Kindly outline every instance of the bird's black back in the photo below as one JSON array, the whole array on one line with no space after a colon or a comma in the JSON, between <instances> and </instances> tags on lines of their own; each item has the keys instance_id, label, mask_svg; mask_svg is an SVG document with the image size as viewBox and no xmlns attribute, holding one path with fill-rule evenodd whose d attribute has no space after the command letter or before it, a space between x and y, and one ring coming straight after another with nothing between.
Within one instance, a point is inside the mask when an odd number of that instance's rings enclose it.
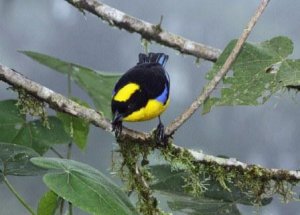
<instances>
[{"instance_id":1,"label":"bird's black back","mask_svg":"<svg viewBox=\"0 0 300 215\"><path fill-rule=\"evenodd\" d=\"M167 56L160 53L150 53L148 56L143 54L139 54L139 61L137 65L127 71L119 80L116 84L114 90L113 94L115 95L119 90L125 86L130 83L134 83L138 85L140 89L136 91L131 95L127 101L121 102L112 100L112 113L115 114L116 112L124 117L146 105L149 99L154 99L160 96L167 88L167 93L166 97L169 98L169 91L170 87L169 78L167 73L163 67L167 60ZM158 58L162 55L166 56L162 61L158 62Z\"/></svg>"}]
</instances>

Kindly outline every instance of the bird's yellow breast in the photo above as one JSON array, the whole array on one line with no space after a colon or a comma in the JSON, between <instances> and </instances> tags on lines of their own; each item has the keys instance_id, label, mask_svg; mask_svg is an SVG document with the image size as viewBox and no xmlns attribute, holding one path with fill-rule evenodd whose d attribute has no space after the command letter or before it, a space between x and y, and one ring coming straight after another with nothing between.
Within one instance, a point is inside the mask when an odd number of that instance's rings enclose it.
<instances>
[{"instance_id":1,"label":"bird's yellow breast","mask_svg":"<svg viewBox=\"0 0 300 215\"><path fill-rule=\"evenodd\" d=\"M151 99L147 102L146 106L132 113L123 119L123 121L132 121L130 122L137 121L143 121L152 119L158 116L163 112L165 111L169 104L170 100L169 98L165 105L164 104L154 99Z\"/></svg>"}]
</instances>

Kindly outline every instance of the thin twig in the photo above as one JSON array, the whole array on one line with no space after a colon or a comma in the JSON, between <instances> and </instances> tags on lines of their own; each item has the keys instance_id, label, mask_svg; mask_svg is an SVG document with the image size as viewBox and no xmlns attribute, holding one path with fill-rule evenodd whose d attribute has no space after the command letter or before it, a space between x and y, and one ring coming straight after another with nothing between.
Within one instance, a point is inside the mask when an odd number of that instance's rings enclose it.
<instances>
[{"instance_id":1,"label":"thin twig","mask_svg":"<svg viewBox=\"0 0 300 215\"><path fill-rule=\"evenodd\" d=\"M72 147L74 136L73 122L73 118L71 117L70 123L69 128L70 126L70 134L71 140L67 147L67 159L71 159L72 151ZM67 91L68 99L71 99L72 93L72 83L71 79L72 71L70 63L68 67L67 82L67 87L68 85Z\"/></svg>"},{"instance_id":2,"label":"thin twig","mask_svg":"<svg viewBox=\"0 0 300 215\"><path fill-rule=\"evenodd\" d=\"M166 129L166 134L172 134L187 120L192 116L195 112L209 97L218 84L227 73L238 55L243 45L251 32L257 21L261 15L268 4L270 0L262 0L259 6L242 33L235 46L225 62L220 70L208 84L204 88L202 92L196 100L179 116L172 122L170 124Z\"/></svg>"},{"instance_id":3,"label":"thin twig","mask_svg":"<svg viewBox=\"0 0 300 215\"><path fill-rule=\"evenodd\" d=\"M15 189L11 183L10 183L6 177L4 177L4 180L3 180L5 184L6 184L9 189L19 201L27 210L31 215L35 215L35 212L34 211L25 201Z\"/></svg>"},{"instance_id":4,"label":"thin twig","mask_svg":"<svg viewBox=\"0 0 300 215\"><path fill-rule=\"evenodd\" d=\"M135 169L135 175L136 175L138 176L140 181L139 184L142 184L144 188L149 189L149 186L142 174L139 167L137 163L136 162Z\"/></svg>"},{"instance_id":5,"label":"thin twig","mask_svg":"<svg viewBox=\"0 0 300 215\"><path fill-rule=\"evenodd\" d=\"M51 147L50 146L50 150L60 158L64 158L55 148Z\"/></svg>"},{"instance_id":6,"label":"thin twig","mask_svg":"<svg viewBox=\"0 0 300 215\"><path fill-rule=\"evenodd\" d=\"M62 215L64 214L64 207L65 203L64 199L60 197L58 198L61 198L62 201L60 203L59 214Z\"/></svg>"},{"instance_id":7,"label":"thin twig","mask_svg":"<svg viewBox=\"0 0 300 215\"><path fill-rule=\"evenodd\" d=\"M69 215L73 215L73 207L71 202L68 202L68 207L69 205L68 209L68 213Z\"/></svg>"},{"instance_id":8,"label":"thin twig","mask_svg":"<svg viewBox=\"0 0 300 215\"><path fill-rule=\"evenodd\" d=\"M141 35L141 37L145 39L154 41L165 46L170 47L177 50L183 54L192 55L198 58L202 58L211 61L216 61L222 50L215 48L211 47L203 44L192 41L175 34L168 32L161 28L160 24L155 25L137 18L136 18L114 8L95 0L65 0L82 11L84 10L89 12L108 22L110 25L117 26L118 28L127 30L129 32L135 32Z\"/></svg>"}]
</instances>

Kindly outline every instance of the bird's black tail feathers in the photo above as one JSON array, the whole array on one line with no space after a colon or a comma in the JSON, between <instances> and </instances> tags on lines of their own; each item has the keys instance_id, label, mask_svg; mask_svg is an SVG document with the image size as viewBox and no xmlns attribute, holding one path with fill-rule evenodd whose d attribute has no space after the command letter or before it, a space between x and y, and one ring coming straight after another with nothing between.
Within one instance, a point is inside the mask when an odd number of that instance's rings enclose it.
<instances>
[{"instance_id":1,"label":"bird's black tail feathers","mask_svg":"<svg viewBox=\"0 0 300 215\"><path fill-rule=\"evenodd\" d=\"M164 67L168 60L168 55L167 55L163 53L152 53L152 52L148 54L148 57L146 54L140 53L139 56L139 60L138 64L147 63L158 63L162 66Z\"/></svg>"}]
</instances>

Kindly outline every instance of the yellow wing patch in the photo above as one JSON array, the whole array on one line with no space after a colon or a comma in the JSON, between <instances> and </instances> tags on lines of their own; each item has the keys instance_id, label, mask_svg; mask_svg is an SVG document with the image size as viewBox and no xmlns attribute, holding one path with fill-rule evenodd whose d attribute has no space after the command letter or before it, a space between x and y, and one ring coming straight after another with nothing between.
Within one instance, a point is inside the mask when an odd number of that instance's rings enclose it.
<instances>
[{"instance_id":1,"label":"yellow wing patch","mask_svg":"<svg viewBox=\"0 0 300 215\"><path fill-rule=\"evenodd\" d=\"M152 119L158 116L163 112L165 111L169 104L170 101L169 98L165 105L162 103L154 99L150 99L152 100L149 100L145 107L142 108L132 113L123 119L125 121L132 121L130 122L137 121L143 121Z\"/></svg>"},{"instance_id":2,"label":"yellow wing patch","mask_svg":"<svg viewBox=\"0 0 300 215\"><path fill-rule=\"evenodd\" d=\"M113 99L116 101L123 102L127 101L131 96L133 93L140 89L140 86L137 84L133 83L129 83L127 84L120 89L115 95Z\"/></svg>"}]
</instances>

